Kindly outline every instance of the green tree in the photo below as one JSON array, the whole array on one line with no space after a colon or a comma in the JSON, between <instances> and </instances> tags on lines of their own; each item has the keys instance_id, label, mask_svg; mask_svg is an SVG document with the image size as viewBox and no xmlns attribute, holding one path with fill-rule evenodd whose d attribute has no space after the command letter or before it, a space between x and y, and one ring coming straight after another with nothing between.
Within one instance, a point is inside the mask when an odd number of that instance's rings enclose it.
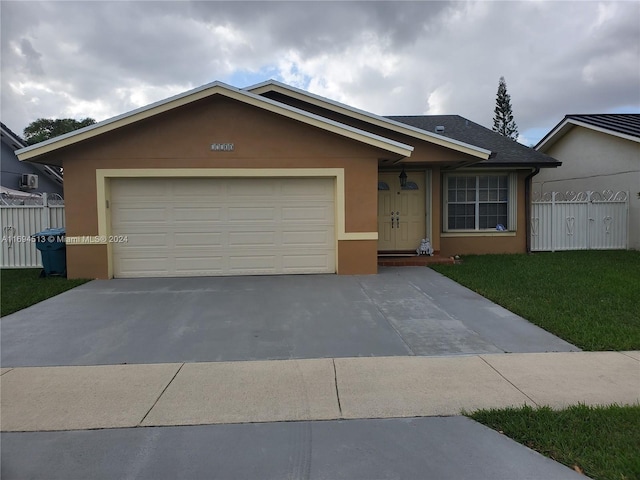
<instances>
[{"instance_id":1,"label":"green tree","mask_svg":"<svg viewBox=\"0 0 640 480\"><path fill-rule=\"evenodd\" d=\"M44 141L79 129L97 123L94 119L88 117L81 120L77 120L68 118L64 119L48 119L40 118L29 124L23 131L25 141L30 145Z\"/></svg>"},{"instance_id":2,"label":"green tree","mask_svg":"<svg viewBox=\"0 0 640 480\"><path fill-rule=\"evenodd\" d=\"M512 109L510 96L507 92L507 86L504 77L500 77L496 100L493 130L504 136L508 137L515 141L519 135L517 126L514 120Z\"/></svg>"}]
</instances>

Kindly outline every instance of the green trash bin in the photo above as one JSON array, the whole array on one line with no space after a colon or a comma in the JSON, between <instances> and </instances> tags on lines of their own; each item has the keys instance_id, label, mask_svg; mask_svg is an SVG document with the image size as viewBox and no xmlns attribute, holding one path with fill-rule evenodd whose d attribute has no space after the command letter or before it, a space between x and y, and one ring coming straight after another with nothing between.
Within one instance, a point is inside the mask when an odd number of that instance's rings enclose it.
<instances>
[{"instance_id":1,"label":"green trash bin","mask_svg":"<svg viewBox=\"0 0 640 480\"><path fill-rule=\"evenodd\" d=\"M57 228L53 229L47 229L32 235L32 237L36 243L36 247L41 253L43 268L41 276L66 276L66 257L65 228Z\"/></svg>"}]
</instances>

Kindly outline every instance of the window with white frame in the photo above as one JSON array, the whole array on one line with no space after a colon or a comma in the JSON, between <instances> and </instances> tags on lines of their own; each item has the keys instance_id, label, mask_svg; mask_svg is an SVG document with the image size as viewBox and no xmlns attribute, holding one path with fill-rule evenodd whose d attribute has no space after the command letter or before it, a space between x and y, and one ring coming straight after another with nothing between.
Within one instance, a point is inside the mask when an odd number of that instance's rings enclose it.
<instances>
[{"instance_id":1,"label":"window with white frame","mask_svg":"<svg viewBox=\"0 0 640 480\"><path fill-rule=\"evenodd\" d=\"M444 178L444 232L453 231L507 230L514 231L516 227L516 203L517 173L480 173L476 174L466 173L446 174Z\"/></svg>"}]
</instances>

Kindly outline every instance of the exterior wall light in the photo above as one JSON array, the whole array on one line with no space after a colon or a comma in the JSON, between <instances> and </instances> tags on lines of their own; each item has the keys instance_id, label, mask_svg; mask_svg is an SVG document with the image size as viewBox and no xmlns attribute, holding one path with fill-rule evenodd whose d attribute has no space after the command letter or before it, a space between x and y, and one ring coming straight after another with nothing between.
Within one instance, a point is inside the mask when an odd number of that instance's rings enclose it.
<instances>
[{"instance_id":1,"label":"exterior wall light","mask_svg":"<svg viewBox=\"0 0 640 480\"><path fill-rule=\"evenodd\" d=\"M405 187L407 183L407 175L405 171L404 166L399 176L400 185L401 187Z\"/></svg>"}]
</instances>

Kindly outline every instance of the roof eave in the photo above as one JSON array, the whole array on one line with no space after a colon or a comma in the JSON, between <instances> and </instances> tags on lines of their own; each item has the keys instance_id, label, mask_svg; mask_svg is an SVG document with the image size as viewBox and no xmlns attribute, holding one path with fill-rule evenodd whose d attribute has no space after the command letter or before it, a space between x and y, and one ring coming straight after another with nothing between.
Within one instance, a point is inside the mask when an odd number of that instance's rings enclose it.
<instances>
[{"instance_id":1,"label":"roof eave","mask_svg":"<svg viewBox=\"0 0 640 480\"><path fill-rule=\"evenodd\" d=\"M587 123L571 117L572 116L568 115L545 136L534 148L535 150L544 152L568 133L573 127L577 126L585 128L614 136L639 143L640 143L640 138L612 130Z\"/></svg>"},{"instance_id":2,"label":"roof eave","mask_svg":"<svg viewBox=\"0 0 640 480\"><path fill-rule=\"evenodd\" d=\"M217 81L182 93L124 113L94 124L21 149L16 152L19 160L23 161L49 152L93 137L163 112L184 104L209 96L213 93L200 97L200 93L223 85L231 89L235 88ZM179 102L189 97L197 97L183 103Z\"/></svg>"},{"instance_id":3,"label":"roof eave","mask_svg":"<svg viewBox=\"0 0 640 480\"><path fill-rule=\"evenodd\" d=\"M3 124L2 125L2 131L6 137L14 143L22 146L22 148L26 147L27 143L21 138L7 127ZM19 149L15 149L12 145L11 147L14 151L21 150Z\"/></svg>"},{"instance_id":4,"label":"roof eave","mask_svg":"<svg viewBox=\"0 0 640 480\"><path fill-rule=\"evenodd\" d=\"M463 142L443 136L361 110L341 103L282 83L274 80L269 80L243 89L259 95L272 91L293 97L303 101L313 100L311 103L373 124L400 133L473 156L483 160L489 158L491 151Z\"/></svg>"},{"instance_id":5,"label":"roof eave","mask_svg":"<svg viewBox=\"0 0 640 480\"><path fill-rule=\"evenodd\" d=\"M546 150L566 134L572 127L567 121L568 119L566 115L565 118L560 122L546 135L534 146L534 150L539 151L544 153Z\"/></svg>"},{"instance_id":6,"label":"roof eave","mask_svg":"<svg viewBox=\"0 0 640 480\"><path fill-rule=\"evenodd\" d=\"M269 99L265 97L218 82L209 84L129 112L125 113L104 121L16 151L17 158L22 161L32 159L102 134L187 104L218 94L280 114L368 144L403 156L410 156L414 148L409 145L349 126Z\"/></svg>"},{"instance_id":7,"label":"roof eave","mask_svg":"<svg viewBox=\"0 0 640 480\"><path fill-rule=\"evenodd\" d=\"M534 167L543 168L556 168L562 165L563 162L557 161L555 162L492 162L481 162L474 165L474 166L483 167L500 168L498 167L519 168L530 168Z\"/></svg>"}]
</instances>

